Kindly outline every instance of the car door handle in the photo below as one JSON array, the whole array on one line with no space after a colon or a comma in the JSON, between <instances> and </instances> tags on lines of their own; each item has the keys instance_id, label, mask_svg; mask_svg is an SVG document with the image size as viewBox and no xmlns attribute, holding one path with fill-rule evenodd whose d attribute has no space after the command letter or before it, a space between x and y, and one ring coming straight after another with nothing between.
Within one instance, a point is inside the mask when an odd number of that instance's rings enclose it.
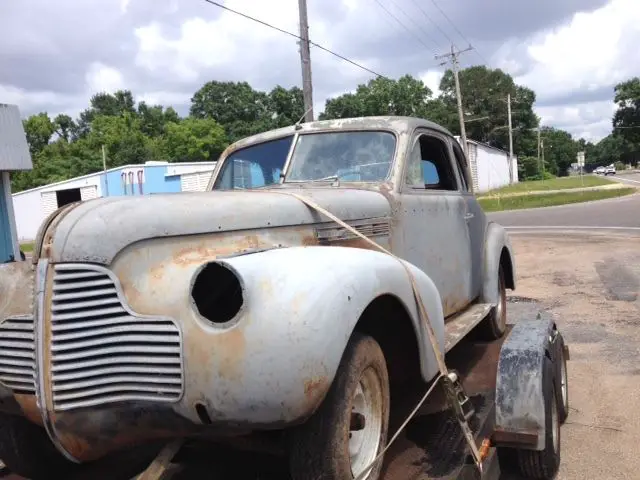
<instances>
[{"instance_id":1,"label":"car door handle","mask_svg":"<svg viewBox=\"0 0 640 480\"><path fill-rule=\"evenodd\" d=\"M467 213L464 215L464 219L467 221L471 220L475 215L472 213Z\"/></svg>"}]
</instances>

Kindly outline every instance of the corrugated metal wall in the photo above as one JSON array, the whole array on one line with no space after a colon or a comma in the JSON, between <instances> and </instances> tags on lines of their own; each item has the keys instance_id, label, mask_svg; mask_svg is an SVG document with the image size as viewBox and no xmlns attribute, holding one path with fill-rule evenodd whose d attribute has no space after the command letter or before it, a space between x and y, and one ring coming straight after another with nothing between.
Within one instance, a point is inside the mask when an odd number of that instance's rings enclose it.
<instances>
[{"instance_id":1,"label":"corrugated metal wall","mask_svg":"<svg viewBox=\"0 0 640 480\"><path fill-rule=\"evenodd\" d=\"M32 162L26 137L18 107L14 105L9 105L0 103L0 171L32 170Z\"/></svg>"}]
</instances>

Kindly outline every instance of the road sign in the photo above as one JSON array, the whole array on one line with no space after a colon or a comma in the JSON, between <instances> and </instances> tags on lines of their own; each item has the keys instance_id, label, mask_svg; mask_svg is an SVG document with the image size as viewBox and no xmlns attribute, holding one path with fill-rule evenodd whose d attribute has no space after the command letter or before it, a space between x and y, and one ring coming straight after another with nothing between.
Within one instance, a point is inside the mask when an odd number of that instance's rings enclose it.
<instances>
[{"instance_id":1,"label":"road sign","mask_svg":"<svg viewBox=\"0 0 640 480\"><path fill-rule=\"evenodd\" d=\"M584 167L585 163L585 152L583 151L577 153L577 162L579 167Z\"/></svg>"}]
</instances>

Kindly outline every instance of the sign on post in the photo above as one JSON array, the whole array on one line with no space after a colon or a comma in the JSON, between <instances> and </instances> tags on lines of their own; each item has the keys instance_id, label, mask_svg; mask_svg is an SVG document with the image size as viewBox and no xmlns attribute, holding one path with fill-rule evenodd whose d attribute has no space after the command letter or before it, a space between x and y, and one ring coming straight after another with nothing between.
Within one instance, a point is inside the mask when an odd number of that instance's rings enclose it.
<instances>
[{"instance_id":1,"label":"sign on post","mask_svg":"<svg viewBox=\"0 0 640 480\"><path fill-rule=\"evenodd\" d=\"M583 171L585 163L585 152L583 151L579 151L581 152L577 152L577 162L580 173L582 186L584 186Z\"/></svg>"}]
</instances>

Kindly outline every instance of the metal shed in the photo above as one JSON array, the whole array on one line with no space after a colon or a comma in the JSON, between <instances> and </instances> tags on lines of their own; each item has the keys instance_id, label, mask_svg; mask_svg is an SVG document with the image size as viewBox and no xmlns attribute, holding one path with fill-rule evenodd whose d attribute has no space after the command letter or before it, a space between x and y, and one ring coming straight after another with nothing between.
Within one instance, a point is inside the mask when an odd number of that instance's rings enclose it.
<instances>
[{"instance_id":1,"label":"metal shed","mask_svg":"<svg viewBox=\"0 0 640 480\"><path fill-rule=\"evenodd\" d=\"M18 107L14 105L0 104L0 264L20 259L20 250L17 233L16 222L13 206L11 191L10 173L14 171L31 170L33 167L25 132L23 126Z\"/></svg>"}]
</instances>

